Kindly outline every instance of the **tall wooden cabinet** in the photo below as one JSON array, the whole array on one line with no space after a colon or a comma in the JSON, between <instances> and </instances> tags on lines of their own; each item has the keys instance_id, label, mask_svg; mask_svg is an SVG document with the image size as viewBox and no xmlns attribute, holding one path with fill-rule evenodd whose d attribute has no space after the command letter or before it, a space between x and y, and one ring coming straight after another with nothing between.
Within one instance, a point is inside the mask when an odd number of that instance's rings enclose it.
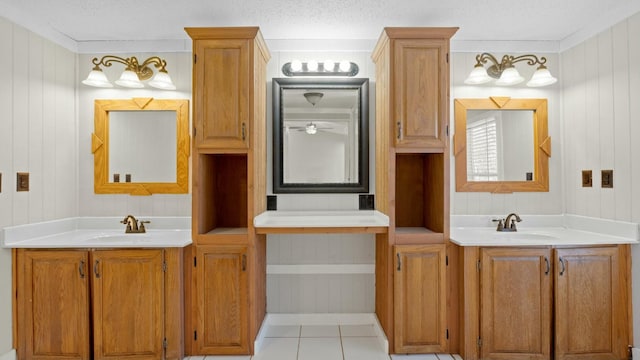
<instances>
[{"instance_id":1,"label":"tall wooden cabinet","mask_svg":"<svg viewBox=\"0 0 640 360\"><path fill-rule=\"evenodd\" d=\"M457 350L450 346L451 318L456 310L447 305L449 289L448 284L447 252L449 232L449 141L448 137L449 111L449 41L458 28L385 28L372 55L376 70L376 209L388 215L390 222L388 234L377 234L376 242L376 313L391 345L391 353L422 353L452 351ZM397 265L405 259L405 268Z\"/></svg>"},{"instance_id":2,"label":"tall wooden cabinet","mask_svg":"<svg viewBox=\"0 0 640 360\"><path fill-rule=\"evenodd\" d=\"M190 286L186 293L187 309L185 322L186 352L192 355L223 354L253 354L253 343L266 312L266 236L256 234L252 218L266 210L266 66L270 55L258 27L230 27L226 28L185 28L193 42L193 97L194 149L192 153L192 230L193 244L186 273Z\"/></svg>"},{"instance_id":3,"label":"tall wooden cabinet","mask_svg":"<svg viewBox=\"0 0 640 360\"><path fill-rule=\"evenodd\" d=\"M181 293L181 249L146 249L92 250L82 249L48 250L16 249L15 254L16 264L17 350L19 359L146 359L150 360L181 359L183 354L183 344L181 332L175 331L182 326L181 312L175 310L182 306L181 298L173 295ZM177 271L180 275L169 274Z\"/></svg>"}]
</instances>

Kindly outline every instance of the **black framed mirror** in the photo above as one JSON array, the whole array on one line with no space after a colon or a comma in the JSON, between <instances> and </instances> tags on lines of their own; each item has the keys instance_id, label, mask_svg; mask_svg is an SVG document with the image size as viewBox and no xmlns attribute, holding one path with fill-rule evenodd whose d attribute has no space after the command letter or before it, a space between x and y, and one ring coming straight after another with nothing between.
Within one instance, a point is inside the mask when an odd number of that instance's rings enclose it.
<instances>
[{"instance_id":1,"label":"black framed mirror","mask_svg":"<svg viewBox=\"0 0 640 360\"><path fill-rule=\"evenodd\" d=\"M369 115L368 90L369 80L365 78L305 78L273 78L273 193L367 193L369 189Z\"/></svg>"}]
</instances>

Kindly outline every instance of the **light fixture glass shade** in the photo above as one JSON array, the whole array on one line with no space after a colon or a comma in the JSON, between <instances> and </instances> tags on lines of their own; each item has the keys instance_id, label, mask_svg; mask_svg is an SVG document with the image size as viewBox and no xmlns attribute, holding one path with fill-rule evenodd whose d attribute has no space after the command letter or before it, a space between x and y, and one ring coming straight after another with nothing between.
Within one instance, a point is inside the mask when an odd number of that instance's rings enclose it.
<instances>
[{"instance_id":1,"label":"light fixture glass shade","mask_svg":"<svg viewBox=\"0 0 640 360\"><path fill-rule=\"evenodd\" d=\"M82 81L82 83L89 86L105 88L110 88L114 86L111 84L102 70L98 70L94 69L89 74L86 79Z\"/></svg>"},{"instance_id":2,"label":"light fixture glass shade","mask_svg":"<svg viewBox=\"0 0 640 360\"><path fill-rule=\"evenodd\" d=\"M166 71L160 71L149 81L149 85L155 88L166 90L176 90L176 86L173 83L169 75Z\"/></svg>"},{"instance_id":3,"label":"light fixture glass shade","mask_svg":"<svg viewBox=\"0 0 640 360\"><path fill-rule=\"evenodd\" d=\"M140 81L137 75L134 71L130 70L125 70L119 79L115 81L116 84L120 86L131 88L143 88L144 86Z\"/></svg>"},{"instance_id":4,"label":"light fixture glass shade","mask_svg":"<svg viewBox=\"0 0 640 360\"><path fill-rule=\"evenodd\" d=\"M345 72L349 71L351 68L351 64L349 61L345 60L344 60L340 62L339 67L340 71Z\"/></svg>"},{"instance_id":5,"label":"light fixture glass shade","mask_svg":"<svg viewBox=\"0 0 640 360\"><path fill-rule=\"evenodd\" d=\"M323 62L323 67L325 71L327 71L332 72L334 69L335 63L333 60L329 59Z\"/></svg>"},{"instance_id":6,"label":"light fixture glass shade","mask_svg":"<svg viewBox=\"0 0 640 360\"><path fill-rule=\"evenodd\" d=\"M552 76L549 71L546 67L540 66L536 71L529 82L527 82L527 86L534 87L540 87L549 85L553 84L557 82L557 78Z\"/></svg>"},{"instance_id":7,"label":"light fixture glass shade","mask_svg":"<svg viewBox=\"0 0 640 360\"><path fill-rule=\"evenodd\" d=\"M485 68L481 65L476 65L472 71L464 82L466 84L474 85L479 84L483 84L489 82L493 80L488 74Z\"/></svg>"},{"instance_id":8,"label":"light fixture glass shade","mask_svg":"<svg viewBox=\"0 0 640 360\"><path fill-rule=\"evenodd\" d=\"M311 123L310 123L306 125L305 132L308 134L313 135L317 133L317 127L315 124Z\"/></svg>"},{"instance_id":9,"label":"light fixture glass shade","mask_svg":"<svg viewBox=\"0 0 640 360\"><path fill-rule=\"evenodd\" d=\"M290 70L296 72L301 70L302 68L302 62L299 60L295 60L291 61Z\"/></svg>"},{"instance_id":10,"label":"light fixture glass shade","mask_svg":"<svg viewBox=\"0 0 640 360\"><path fill-rule=\"evenodd\" d=\"M318 69L318 62L315 60L309 60L307 63L307 67L308 71L312 72L316 72Z\"/></svg>"},{"instance_id":11,"label":"light fixture glass shade","mask_svg":"<svg viewBox=\"0 0 640 360\"><path fill-rule=\"evenodd\" d=\"M518 84L524 81L524 79L519 73L515 67L509 67L504 69L500 77L496 82L496 85L504 85L506 86Z\"/></svg>"}]
</instances>

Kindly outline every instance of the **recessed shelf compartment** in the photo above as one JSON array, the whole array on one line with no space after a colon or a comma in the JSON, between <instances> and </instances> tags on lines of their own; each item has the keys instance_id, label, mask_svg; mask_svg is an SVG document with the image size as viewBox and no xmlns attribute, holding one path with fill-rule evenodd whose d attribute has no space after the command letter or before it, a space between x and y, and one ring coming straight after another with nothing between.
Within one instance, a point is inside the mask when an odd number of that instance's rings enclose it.
<instances>
[{"instance_id":1,"label":"recessed shelf compartment","mask_svg":"<svg viewBox=\"0 0 640 360\"><path fill-rule=\"evenodd\" d=\"M247 200L247 154L199 154L198 180L194 184L194 206L199 210L193 213L197 216L197 235L208 234L217 234L222 235L231 233L236 234L246 234L248 225Z\"/></svg>"},{"instance_id":2,"label":"recessed shelf compartment","mask_svg":"<svg viewBox=\"0 0 640 360\"><path fill-rule=\"evenodd\" d=\"M444 177L444 153L421 153L417 154L403 153L396 154L395 203L396 236L417 236L443 238L444 226L445 188Z\"/></svg>"}]
</instances>

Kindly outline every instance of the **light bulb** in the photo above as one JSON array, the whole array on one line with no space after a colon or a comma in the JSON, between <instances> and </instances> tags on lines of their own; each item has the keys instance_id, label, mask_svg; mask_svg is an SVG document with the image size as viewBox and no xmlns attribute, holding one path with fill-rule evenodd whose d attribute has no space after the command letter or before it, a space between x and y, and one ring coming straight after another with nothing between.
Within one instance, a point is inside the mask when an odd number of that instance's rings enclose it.
<instances>
[{"instance_id":1,"label":"light bulb","mask_svg":"<svg viewBox=\"0 0 640 360\"><path fill-rule=\"evenodd\" d=\"M318 69L318 62L315 60L309 60L307 63L307 67L308 71L312 72L316 72Z\"/></svg>"}]
</instances>

